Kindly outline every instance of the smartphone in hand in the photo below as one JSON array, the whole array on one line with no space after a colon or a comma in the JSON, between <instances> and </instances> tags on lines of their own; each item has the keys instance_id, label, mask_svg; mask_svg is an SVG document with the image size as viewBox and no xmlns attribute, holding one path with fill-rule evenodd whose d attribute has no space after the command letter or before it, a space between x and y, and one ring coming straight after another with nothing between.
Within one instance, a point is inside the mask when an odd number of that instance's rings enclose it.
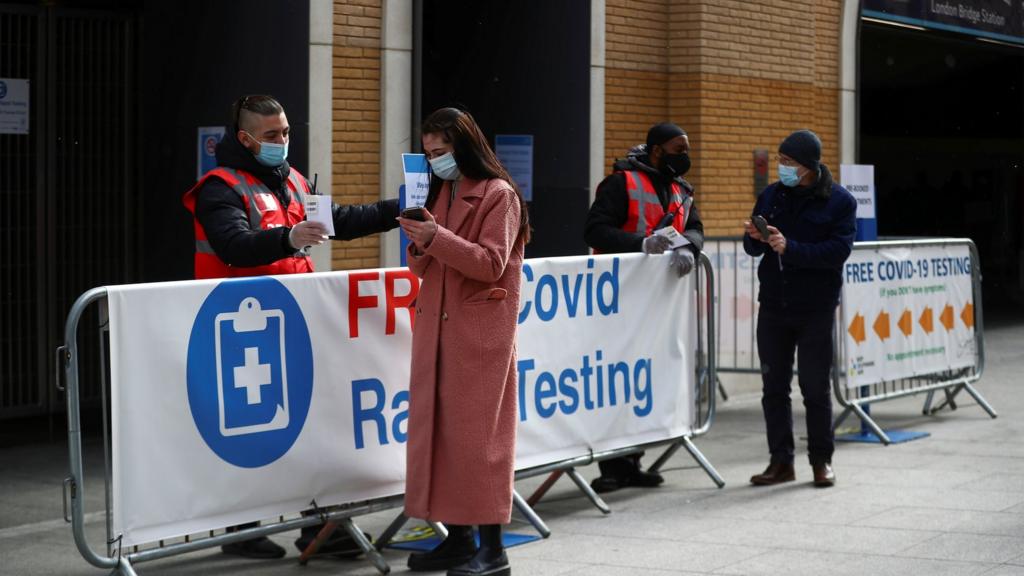
<instances>
[{"instance_id":1,"label":"smartphone in hand","mask_svg":"<svg viewBox=\"0 0 1024 576\"><path fill-rule=\"evenodd\" d=\"M766 220L763 216L759 215L754 215L751 221L760 234L763 240L766 242L771 235L771 233L768 229L768 225Z\"/></svg>"},{"instance_id":2,"label":"smartphone in hand","mask_svg":"<svg viewBox=\"0 0 1024 576\"><path fill-rule=\"evenodd\" d=\"M404 209L400 212L400 217L412 220L421 221L421 222L426 220L425 210L423 207L415 206Z\"/></svg>"}]
</instances>

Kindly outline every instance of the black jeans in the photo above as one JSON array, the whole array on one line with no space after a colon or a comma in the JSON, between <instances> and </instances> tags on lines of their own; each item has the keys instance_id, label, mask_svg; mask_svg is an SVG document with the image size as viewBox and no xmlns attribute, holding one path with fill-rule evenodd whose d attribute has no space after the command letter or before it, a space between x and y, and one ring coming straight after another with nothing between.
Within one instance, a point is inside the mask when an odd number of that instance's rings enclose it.
<instances>
[{"instance_id":1,"label":"black jeans","mask_svg":"<svg viewBox=\"0 0 1024 576\"><path fill-rule=\"evenodd\" d=\"M831 462L834 446L830 376L833 353L833 337L834 311L803 313L794 313L776 309L762 307L758 318L757 339L762 371L763 392L762 405L766 424L768 444L773 463L792 463L794 459L793 417L790 398L794 353L798 350L797 361L798 380L805 408L809 458L812 465Z\"/></svg>"}]
</instances>

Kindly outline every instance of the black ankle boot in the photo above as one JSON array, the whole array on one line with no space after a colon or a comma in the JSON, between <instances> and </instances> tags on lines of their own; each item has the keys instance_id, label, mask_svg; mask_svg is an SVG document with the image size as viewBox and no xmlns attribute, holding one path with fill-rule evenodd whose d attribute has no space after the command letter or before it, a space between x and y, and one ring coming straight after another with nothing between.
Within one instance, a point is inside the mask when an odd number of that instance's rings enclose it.
<instances>
[{"instance_id":1,"label":"black ankle boot","mask_svg":"<svg viewBox=\"0 0 1024 576\"><path fill-rule=\"evenodd\" d=\"M501 532L501 525L483 525L479 526L480 538L480 547L474 556L467 562L452 568L447 572L447 576L510 576L511 571L502 541Z\"/></svg>"},{"instance_id":2,"label":"black ankle boot","mask_svg":"<svg viewBox=\"0 0 1024 576\"><path fill-rule=\"evenodd\" d=\"M445 570L464 563L471 559L477 551L471 526L451 525L445 524L449 532L447 538L431 551L423 553L414 553L409 556L408 566L411 571L436 571Z\"/></svg>"}]
</instances>

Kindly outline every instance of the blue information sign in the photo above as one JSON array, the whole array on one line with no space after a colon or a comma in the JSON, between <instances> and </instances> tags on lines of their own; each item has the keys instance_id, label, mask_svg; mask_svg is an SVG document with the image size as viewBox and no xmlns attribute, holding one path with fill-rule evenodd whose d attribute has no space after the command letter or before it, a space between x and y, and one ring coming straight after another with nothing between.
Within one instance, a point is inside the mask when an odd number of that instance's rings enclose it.
<instances>
[{"instance_id":1,"label":"blue information sign","mask_svg":"<svg viewBox=\"0 0 1024 576\"><path fill-rule=\"evenodd\" d=\"M495 135L495 152L499 159L508 171L515 182L526 201L532 201L533 146L533 135Z\"/></svg>"},{"instance_id":2,"label":"blue information sign","mask_svg":"<svg viewBox=\"0 0 1024 576\"><path fill-rule=\"evenodd\" d=\"M863 0L862 16L954 32L1024 45L1024 7L1019 1L1001 0Z\"/></svg>"}]
</instances>

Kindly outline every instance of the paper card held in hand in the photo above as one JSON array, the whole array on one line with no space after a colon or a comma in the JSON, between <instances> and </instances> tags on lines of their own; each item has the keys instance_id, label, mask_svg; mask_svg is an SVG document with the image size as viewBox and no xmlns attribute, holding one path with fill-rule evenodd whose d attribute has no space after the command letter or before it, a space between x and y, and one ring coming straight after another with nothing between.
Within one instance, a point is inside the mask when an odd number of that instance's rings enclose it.
<instances>
[{"instance_id":1,"label":"paper card held in hand","mask_svg":"<svg viewBox=\"0 0 1024 576\"><path fill-rule=\"evenodd\" d=\"M690 244L690 242L686 237L681 234L672 226L666 226L666 227L656 230L655 234L661 235L672 241L671 247L672 249Z\"/></svg>"},{"instance_id":2,"label":"paper card held in hand","mask_svg":"<svg viewBox=\"0 0 1024 576\"><path fill-rule=\"evenodd\" d=\"M335 233L333 221L332 206L332 200L330 196L320 195L305 195L304 206L307 220L322 223L326 229L328 236L333 236Z\"/></svg>"}]
</instances>

